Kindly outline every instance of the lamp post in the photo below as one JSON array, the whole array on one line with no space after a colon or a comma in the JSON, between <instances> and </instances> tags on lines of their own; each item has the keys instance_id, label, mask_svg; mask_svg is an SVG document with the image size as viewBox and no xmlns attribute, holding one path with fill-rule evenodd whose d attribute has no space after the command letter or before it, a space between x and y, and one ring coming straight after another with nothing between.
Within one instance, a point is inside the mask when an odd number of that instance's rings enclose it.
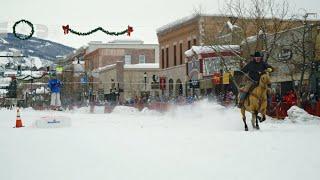
<instances>
[{"instance_id":1,"label":"lamp post","mask_svg":"<svg viewBox=\"0 0 320 180\"><path fill-rule=\"evenodd\" d=\"M148 73L144 72L144 81L145 87L145 91L146 93L146 89L147 79L147 74Z\"/></svg>"}]
</instances>

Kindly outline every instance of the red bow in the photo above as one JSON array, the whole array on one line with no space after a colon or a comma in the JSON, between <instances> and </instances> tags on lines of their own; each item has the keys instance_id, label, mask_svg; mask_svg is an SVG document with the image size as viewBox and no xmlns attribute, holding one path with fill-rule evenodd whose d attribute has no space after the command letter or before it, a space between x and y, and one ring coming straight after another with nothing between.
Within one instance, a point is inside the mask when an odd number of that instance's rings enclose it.
<instances>
[{"instance_id":1,"label":"red bow","mask_svg":"<svg viewBox=\"0 0 320 180\"><path fill-rule=\"evenodd\" d=\"M69 30L69 25L65 25L67 26L62 26L64 33L64 34L68 34L70 29Z\"/></svg>"},{"instance_id":2,"label":"red bow","mask_svg":"<svg viewBox=\"0 0 320 180\"><path fill-rule=\"evenodd\" d=\"M127 34L129 37L130 35L133 31L133 27L129 26L128 25Z\"/></svg>"}]
</instances>

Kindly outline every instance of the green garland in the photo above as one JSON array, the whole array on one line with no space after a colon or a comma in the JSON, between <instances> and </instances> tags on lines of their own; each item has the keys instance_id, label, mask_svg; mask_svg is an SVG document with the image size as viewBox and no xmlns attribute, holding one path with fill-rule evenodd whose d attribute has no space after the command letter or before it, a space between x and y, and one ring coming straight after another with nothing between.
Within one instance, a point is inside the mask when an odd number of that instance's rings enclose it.
<instances>
[{"instance_id":1,"label":"green garland","mask_svg":"<svg viewBox=\"0 0 320 180\"><path fill-rule=\"evenodd\" d=\"M22 20L16 22L13 26L13 32L14 36L21 40L25 40L29 39L33 36L34 32L34 27L32 23L26 20L22 19ZM28 24L31 28L31 33L28 35L22 35L22 36L17 34L16 31L16 26L21 23L25 23Z\"/></svg>"},{"instance_id":2,"label":"green garland","mask_svg":"<svg viewBox=\"0 0 320 180\"><path fill-rule=\"evenodd\" d=\"M98 31L102 31L104 33L108 35L117 36L122 35L126 33L130 36L131 32L133 32L133 28L130 26L129 25L127 29L120 32L110 32L106 30L101 27L96 28L88 32L79 32L74 30L68 27L70 26L68 25L65 26L62 26L63 30L64 30L64 34L68 34L70 32L77 35L81 36L85 36L89 35Z\"/></svg>"}]
</instances>

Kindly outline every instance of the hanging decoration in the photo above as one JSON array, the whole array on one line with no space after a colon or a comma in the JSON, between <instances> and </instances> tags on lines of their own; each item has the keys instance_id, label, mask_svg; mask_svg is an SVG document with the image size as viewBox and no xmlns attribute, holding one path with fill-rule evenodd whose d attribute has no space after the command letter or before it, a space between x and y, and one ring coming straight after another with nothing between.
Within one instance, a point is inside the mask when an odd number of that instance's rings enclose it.
<instances>
[{"instance_id":1,"label":"hanging decoration","mask_svg":"<svg viewBox=\"0 0 320 180\"><path fill-rule=\"evenodd\" d=\"M133 31L133 27L129 26L128 25L127 29L119 32L110 32L106 30L101 27L99 27L88 32L79 32L74 30L69 27L69 25L65 25L67 26L62 26L62 28L64 32L65 35L69 33L70 32L77 35L81 36L85 36L89 35L98 31L101 31L108 35L117 36L122 35L126 33L129 37L130 35Z\"/></svg>"},{"instance_id":2,"label":"hanging decoration","mask_svg":"<svg viewBox=\"0 0 320 180\"><path fill-rule=\"evenodd\" d=\"M25 40L29 39L33 36L34 32L34 28L33 24L29 21L22 19L22 20L15 22L15 24L13 26L13 32L14 36L21 40ZM24 23L30 26L31 27L31 31L29 35L25 35L17 34L16 30L16 26L20 24L20 23Z\"/></svg>"}]
</instances>

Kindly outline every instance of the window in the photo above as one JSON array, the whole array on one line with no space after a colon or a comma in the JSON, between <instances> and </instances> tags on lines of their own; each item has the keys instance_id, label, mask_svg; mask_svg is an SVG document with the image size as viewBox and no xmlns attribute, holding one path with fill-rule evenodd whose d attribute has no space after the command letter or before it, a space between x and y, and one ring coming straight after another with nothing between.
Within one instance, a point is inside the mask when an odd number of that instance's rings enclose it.
<instances>
[{"instance_id":1,"label":"window","mask_svg":"<svg viewBox=\"0 0 320 180\"><path fill-rule=\"evenodd\" d=\"M174 66L178 65L177 64L177 56L176 53L177 55L176 45L174 45Z\"/></svg>"},{"instance_id":2,"label":"window","mask_svg":"<svg viewBox=\"0 0 320 180\"><path fill-rule=\"evenodd\" d=\"M193 39L193 45L196 45L197 44L197 40L195 39Z\"/></svg>"},{"instance_id":3,"label":"window","mask_svg":"<svg viewBox=\"0 0 320 180\"><path fill-rule=\"evenodd\" d=\"M125 55L125 64L131 64L131 55Z\"/></svg>"},{"instance_id":4,"label":"window","mask_svg":"<svg viewBox=\"0 0 320 180\"><path fill-rule=\"evenodd\" d=\"M188 44L188 50L191 49L191 41L189 39Z\"/></svg>"},{"instance_id":5,"label":"window","mask_svg":"<svg viewBox=\"0 0 320 180\"><path fill-rule=\"evenodd\" d=\"M180 43L180 64L184 63L182 62L183 58L182 56L183 56L182 43Z\"/></svg>"},{"instance_id":6,"label":"window","mask_svg":"<svg viewBox=\"0 0 320 180\"><path fill-rule=\"evenodd\" d=\"M163 70L165 66L164 65L165 61L164 60L165 53L164 55L164 49L162 49L162 54L161 59L162 57L162 63L161 61L162 65L161 63L162 68Z\"/></svg>"},{"instance_id":7,"label":"window","mask_svg":"<svg viewBox=\"0 0 320 180\"><path fill-rule=\"evenodd\" d=\"M166 68L170 67L169 66L169 49L167 46L166 51Z\"/></svg>"},{"instance_id":8,"label":"window","mask_svg":"<svg viewBox=\"0 0 320 180\"><path fill-rule=\"evenodd\" d=\"M139 63L141 64L146 63L145 59L145 55L139 55Z\"/></svg>"}]
</instances>

